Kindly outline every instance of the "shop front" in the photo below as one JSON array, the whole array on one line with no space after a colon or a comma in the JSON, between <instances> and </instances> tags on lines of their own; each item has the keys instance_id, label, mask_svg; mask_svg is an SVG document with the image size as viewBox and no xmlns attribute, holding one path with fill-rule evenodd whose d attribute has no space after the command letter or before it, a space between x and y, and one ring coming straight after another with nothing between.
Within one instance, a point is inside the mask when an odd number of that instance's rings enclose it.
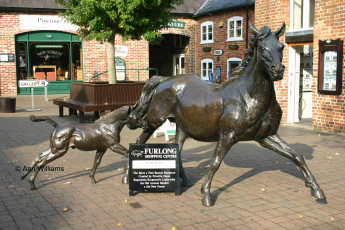
<instances>
[{"instance_id":1,"label":"shop front","mask_svg":"<svg viewBox=\"0 0 345 230\"><path fill-rule=\"evenodd\" d=\"M82 43L75 34L65 32L53 31L37 31L33 32L29 32L15 35L15 50L17 63L16 65L17 81L22 80L45 80L49 81L48 92L50 94L69 93L71 82L83 81L83 73L82 68L83 64L82 51ZM30 94L30 88L18 88L18 94L23 95ZM44 88L35 88L35 94L44 94Z\"/></svg>"}]
</instances>

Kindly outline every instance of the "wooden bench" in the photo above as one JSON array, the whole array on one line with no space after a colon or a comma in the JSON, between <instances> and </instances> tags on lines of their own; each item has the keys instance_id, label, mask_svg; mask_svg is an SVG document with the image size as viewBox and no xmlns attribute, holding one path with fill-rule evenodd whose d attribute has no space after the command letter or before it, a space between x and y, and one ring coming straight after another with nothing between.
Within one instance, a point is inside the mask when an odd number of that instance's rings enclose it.
<instances>
[{"instance_id":1,"label":"wooden bench","mask_svg":"<svg viewBox=\"0 0 345 230\"><path fill-rule=\"evenodd\" d=\"M141 91L146 82L123 82L115 84L110 85L106 83L89 83L79 82L75 83L71 83L70 98L54 99L52 103L59 106L59 115L60 117L64 116L64 107L69 108L69 115L78 115L79 110L79 116L80 122L84 122L84 112L94 112L95 119L99 118L99 116L104 114L106 110L111 110L111 111L126 105L134 105L137 101L141 95Z\"/></svg>"}]
</instances>

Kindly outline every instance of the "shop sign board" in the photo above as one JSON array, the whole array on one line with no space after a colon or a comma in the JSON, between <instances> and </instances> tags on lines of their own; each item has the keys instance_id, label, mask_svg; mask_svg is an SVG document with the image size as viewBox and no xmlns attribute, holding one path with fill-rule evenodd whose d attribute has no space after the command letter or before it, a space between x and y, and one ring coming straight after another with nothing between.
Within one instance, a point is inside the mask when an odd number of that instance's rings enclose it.
<instances>
[{"instance_id":1,"label":"shop sign board","mask_svg":"<svg viewBox=\"0 0 345 230\"><path fill-rule=\"evenodd\" d=\"M55 15L20 15L19 19L20 21L20 29L23 30L66 30L77 31L79 27L70 23L66 22L62 17Z\"/></svg>"},{"instance_id":2,"label":"shop sign board","mask_svg":"<svg viewBox=\"0 0 345 230\"><path fill-rule=\"evenodd\" d=\"M175 195L180 195L179 162L179 151L178 144L130 144L129 149L129 194L132 195L134 191L145 192L175 192Z\"/></svg>"},{"instance_id":3,"label":"shop sign board","mask_svg":"<svg viewBox=\"0 0 345 230\"><path fill-rule=\"evenodd\" d=\"M123 45L115 45L115 57L124 57L128 56L128 47Z\"/></svg>"},{"instance_id":4,"label":"shop sign board","mask_svg":"<svg viewBox=\"0 0 345 230\"><path fill-rule=\"evenodd\" d=\"M41 87L45 87L49 85L49 82L45 80L19 80L18 83L18 87L21 88L32 88Z\"/></svg>"},{"instance_id":5,"label":"shop sign board","mask_svg":"<svg viewBox=\"0 0 345 230\"><path fill-rule=\"evenodd\" d=\"M14 54L0 54L0 62L12 62L16 61L14 59Z\"/></svg>"},{"instance_id":6,"label":"shop sign board","mask_svg":"<svg viewBox=\"0 0 345 230\"><path fill-rule=\"evenodd\" d=\"M117 80L122 81L126 80L126 64L124 60L121 58L117 57L115 58L115 62L116 76Z\"/></svg>"},{"instance_id":7,"label":"shop sign board","mask_svg":"<svg viewBox=\"0 0 345 230\"><path fill-rule=\"evenodd\" d=\"M171 28L177 28L184 29L185 27L185 22L179 21L177 19L173 19L168 23L168 27Z\"/></svg>"}]
</instances>

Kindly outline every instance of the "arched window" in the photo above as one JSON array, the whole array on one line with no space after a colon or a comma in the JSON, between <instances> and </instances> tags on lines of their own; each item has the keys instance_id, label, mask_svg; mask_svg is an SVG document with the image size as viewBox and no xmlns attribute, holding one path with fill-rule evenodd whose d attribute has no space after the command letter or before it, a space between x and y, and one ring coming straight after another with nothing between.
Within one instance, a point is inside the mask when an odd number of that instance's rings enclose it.
<instances>
[{"instance_id":1,"label":"arched window","mask_svg":"<svg viewBox=\"0 0 345 230\"><path fill-rule=\"evenodd\" d=\"M209 79L209 75L212 71L213 73L213 60L211 59L203 59L201 62L201 79L204 80L208 81Z\"/></svg>"},{"instance_id":2,"label":"arched window","mask_svg":"<svg viewBox=\"0 0 345 230\"><path fill-rule=\"evenodd\" d=\"M231 17L228 21L227 26L228 24L228 36L227 41L238 41L243 40L242 35L243 37L243 17L237 16L233 17Z\"/></svg>"},{"instance_id":3,"label":"arched window","mask_svg":"<svg viewBox=\"0 0 345 230\"><path fill-rule=\"evenodd\" d=\"M201 40L200 44L214 43L213 42L213 22L209 21L208 21L201 24Z\"/></svg>"},{"instance_id":4,"label":"arched window","mask_svg":"<svg viewBox=\"0 0 345 230\"><path fill-rule=\"evenodd\" d=\"M231 58L227 59L227 78L229 79L232 72L234 68L235 68L240 64L242 60L239 58Z\"/></svg>"}]
</instances>

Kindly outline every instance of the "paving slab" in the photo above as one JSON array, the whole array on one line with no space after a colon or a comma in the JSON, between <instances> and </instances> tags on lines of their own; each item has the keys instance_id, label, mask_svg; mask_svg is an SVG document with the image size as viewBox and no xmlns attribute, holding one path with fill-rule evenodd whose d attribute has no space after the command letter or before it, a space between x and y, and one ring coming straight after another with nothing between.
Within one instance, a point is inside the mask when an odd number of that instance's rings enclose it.
<instances>
[{"instance_id":1,"label":"paving slab","mask_svg":"<svg viewBox=\"0 0 345 230\"><path fill-rule=\"evenodd\" d=\"M305 187L302 175L292 162L273 152L262 148L256 142L245 142L234 145L224 160L214 178L211 190L214 203L213 207L202 207L200 189L208 169L216 143L205 143L187 139L182 154L182 158L186 172L193 185L188 188L182 188L180 197L170 193L140 193L130 197L128 186L121 183L123 172L127 159L108 149L96 173L97 184L92 184L88 175L92 166L95 152L84 152L76 149L67 151L66 155L49 164L50 168L40 172L36 180L36 190L31 192L28 181L19 179L21 175L37 155L49 147L49 136L54 127L44 122L34 123L29 120L29 114L48 115L59 123L78 123L78 118L67 116L58 118L58 107L52 103L52 99L69 95L49 95L49 100L45 101L43 95L34 95L35 107L42 111L29 112L24 109L31 107L31 96L17 96L16 113L0 113L0 229L167 229L264 229L345 229L345 136L341 134L321 132L286 124L281 125L279 134L292 148L305 157L307 164L327 196L327 202L319 203L310 194L310 190ZM140 134L140 130L130 130L125 127L121 135L121 143L125 146L134 142ZM166 143L163 135L150 139L148 143Z\"/></svg>"}]
</instances>

